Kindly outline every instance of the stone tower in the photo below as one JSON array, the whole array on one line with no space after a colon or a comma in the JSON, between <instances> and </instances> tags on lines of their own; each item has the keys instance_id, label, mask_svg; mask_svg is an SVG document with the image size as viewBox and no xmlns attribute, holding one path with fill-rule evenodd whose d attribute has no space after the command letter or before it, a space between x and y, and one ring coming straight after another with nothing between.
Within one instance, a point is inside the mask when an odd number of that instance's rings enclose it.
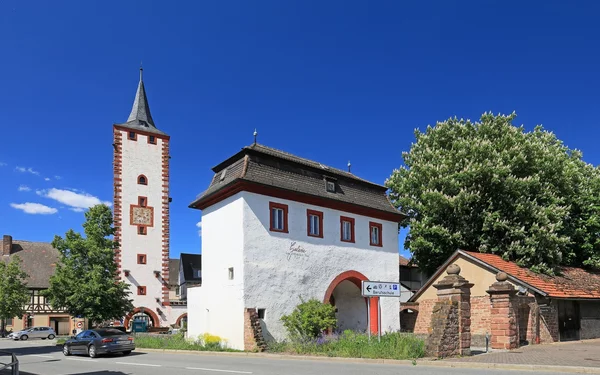
<instances>
[{"instance_id":1,"label":"stone tower","mask_svg":"<svg viewBox=\"0 0 600 375\"><path fill-rule=\"evenodd\" d=\"M133 106L127 122L113 125L114 145L114 219L116 230L115 239L120 245L115 254L120 278L129 284L135 310L125 318L125 326L133 318L147 320L149 324L156 327L166 325L169 318L169 200L169 136L156 128L151 114L143 80L143 71L140 67L140 78Z\"/></svg>"}]
</instances>

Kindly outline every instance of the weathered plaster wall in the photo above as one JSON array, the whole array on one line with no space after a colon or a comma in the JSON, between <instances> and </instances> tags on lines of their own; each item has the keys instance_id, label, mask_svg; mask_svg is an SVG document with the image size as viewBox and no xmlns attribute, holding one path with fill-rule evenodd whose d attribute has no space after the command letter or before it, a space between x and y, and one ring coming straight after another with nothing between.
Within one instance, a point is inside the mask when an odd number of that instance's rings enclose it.
<instances>
[{"instance_id":1,"label":"weathered plaster wall","mask_svg":"<svg viewBox=\"0 0 600 375\"><path fill-rule=\"evenodd\" d=\"M361 291L356 285L349 281L344 281L335 288L333 295L335 300L335 306L337 310L338 327L341 331L348 329L358 331L366 332L368 319L367 318L367 304L365 298L361 296Z\"/></svg>"},{"instance_id":2,"label":"weathered plaster wall","mask_svg":"<svg viewBox=\"0 0 600 375\"><path fill-rule=\"evenodd\" d=\"M203 281L201 286L187 289L189 337L193 337L205 333L209 333L227 339L230 347L243 350L244 344L244 267L243 263L244 233L243 229L244 205L242 193L238 193L202 211L203 232L201 237L203 250L202 255ZM233 267L234 276L233 280L229 280L229 267ZM268 297L276 301L277 294Z\"/></svg>"},{"instance_id":3,"label":"weathered plaster wall","mask_svg":"<svg viewBox=\"0 0 600 375\"><path fill-rule=\"evenodd\" d=\"M282 339L286 337L286 332L280 320L281 315L289 314L303 299L316 298L323 301L327 289L335 277L346 271L353 270L361 273L371 280L384 281L395 281L399 280L398 259L398 224L394 223L282 199L277 199L243 191L244 204L243 208L244 224L244 307L266 308L263 334L267 340L271 338ZM269 232L269 201L285 204L289 206L288 221L289 233ZM389 331L399 330L399 302L397 298L383 298L381 303L382 311L382 329ZM324 213L323 224L324 238L307 237L307 209L319 210ZM340 242L340 215L355 218L355 243ZM382 224L383 247L369 246L369 221L374 221ZM203 221L203 236L209 231ZM207 248L203 245L205 257Z\"/></svg>"},{"instance_id":4,"label":"weathered plaster wall","mask_svg":"<svg viewBox=\"0 0 600 375\"><path fill-rule=\"evenodd\" d=\"M145 307L156 312L156 308L167 311L156 298L162 299L163 295L162 284L162 278L156 278L153 272L157 270L163 273L163 217L162 213L163 183L162 156L164 139L156 138L156 144L149 144L145 135L137 134L137 141L129 140L126 131L120 130L122 137L122 187L121 197L123 224L121 228L121 270L130 270L130 276L122 278L130 284L131 297L133 301L134 307ZM138 196L147 196L147 205L154 208L153 226L147 228L147 235L138 235L136 226L130 225L130 205L138 205ZM137 185L137 177L142 173L147 177L148 185ZM137 264L137 254L147 254L147 263L143 265ZM137 286L146 286L147 291L145 296L137 295ZM167 314L159 315L162 325L166 325L169 321Z\"/></svg>"}]
</instances>

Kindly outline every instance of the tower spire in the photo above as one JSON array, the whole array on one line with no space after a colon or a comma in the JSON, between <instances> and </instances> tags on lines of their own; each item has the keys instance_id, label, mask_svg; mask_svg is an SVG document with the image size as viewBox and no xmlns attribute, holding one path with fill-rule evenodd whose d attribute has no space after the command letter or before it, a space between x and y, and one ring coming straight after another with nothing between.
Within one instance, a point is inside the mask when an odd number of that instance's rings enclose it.
<instances>
[{"instance_id":1,"label":"tower spire","mask_svg":"<svg viewBox=\"0 0 600 375\"><path fill-rule=\"evenodd\" d=\"M136 121L138 125L148 126L156 128L153 120L151 115L147 97L143 80L143 68L140 63L140 78L135 98L130 115L129 116L127 122Z\"/></svg>"}]
</instances>

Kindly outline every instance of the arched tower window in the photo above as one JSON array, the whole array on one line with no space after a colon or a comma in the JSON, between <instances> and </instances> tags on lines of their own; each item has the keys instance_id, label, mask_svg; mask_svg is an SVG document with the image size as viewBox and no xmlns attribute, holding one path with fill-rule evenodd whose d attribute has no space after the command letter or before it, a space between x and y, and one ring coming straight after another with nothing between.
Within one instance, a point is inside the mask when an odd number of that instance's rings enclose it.
<instances>
[{"instance_id":1,"label":"arched tower window","mask_svg":"<svg viewBox=\"0 0 600 375\"><path fill-rule=\"evenodd\" d=\"M143 185L147 185L148 183L146 176L142 174L143 175L139 175L137 179L138 184Z\"/></svg>"}]
</instances>

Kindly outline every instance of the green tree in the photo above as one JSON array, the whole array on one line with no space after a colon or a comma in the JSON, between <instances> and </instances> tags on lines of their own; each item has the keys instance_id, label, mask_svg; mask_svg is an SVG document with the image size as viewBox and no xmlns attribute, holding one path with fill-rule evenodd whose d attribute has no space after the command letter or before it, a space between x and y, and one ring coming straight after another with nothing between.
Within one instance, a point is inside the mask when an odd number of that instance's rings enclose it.
<instances>
[{"instance_id":1,"label":"green tree","mask_svg":"<svg viewBox=\"0 0 600 375\"><path fill-rule=\"evenodd\" d=\"M569 265L598 267L600 263L600 179L598 169L584 162L580 151L569 149L552 133L538 126L531 132L511 124L516 115L493 115L485 112L479 122L453 118L427 127L425 132L415 131L416 140L409 151L403 153L404 166L394 171L386 183L391 192L390 197L394 205L409 216L403 225L411 227L404 246L410 249L417 264L426 272L432 274L457 248L496 254L539 272L552 274L558 265Z\"/></svg>"},{"instance_id":2,"label":"green tree","mask_svg":"<svg viewBox=\"0 0 600 375\"><path fill-rule=\"evenodd\" d=\"M0 330L4 338L5 323L6 319L10 319L16 317L21 317L25 311L25 304L30 300L30 294L25 281L28 276L20 267L21 261L19 257L15 255L10 262L0 261L0 319L1 323Z\"/></svg>"},{"instance_id":3,"label":"green tree","mask_svg":"<svg viewBox=\"0 0 600 375\"><path fill-rule=\"evenodd\" d=\"M71 229L66 233L65 238L56 235L51 245L60 252L60 259L55 272L50 281L50 287L44 294L48 297L51 305L65 308L72 316L81 316L89 319L90 324L97 323L111 319L120 319L134 309L129 296L128 285L122 281L117 281L118 274L114 250L118 247L118 243L109 237L114 234L112 214L110 208L104 205L96 205L88 210L85 214L86 221L83 225L85 237Z\"/></svg>"},{"instance_id":4,"label":"green tree","mask_svg":"<svg viewBox=\"0 0 600 375\"><path fill-rule=\"evenodd\" d=\"M337 320L335 314L335 307L329 304L322 303L316 299L311 299L298 305L291 314L282 316L281 319L291 338L296 340L298 339L302 340L314 338L327 329L335 327Z\"/></svg>"}]
</instances>

